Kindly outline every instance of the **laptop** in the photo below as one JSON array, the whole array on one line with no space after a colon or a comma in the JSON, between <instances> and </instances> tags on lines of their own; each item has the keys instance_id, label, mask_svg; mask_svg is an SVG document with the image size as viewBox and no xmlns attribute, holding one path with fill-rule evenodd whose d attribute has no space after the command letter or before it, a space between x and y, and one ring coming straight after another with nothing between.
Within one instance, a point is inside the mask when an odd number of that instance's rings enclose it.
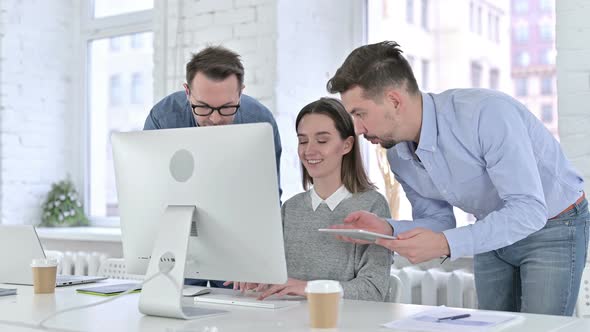
<instances>
[{"instance_id":1,"label":"laptop","mask_svg":"<svg viewBox=\"0 0 590 332\"><path fill-rule=\"evenodd\" d=\"M31 262L34 258L46 258L45 254L33 225L0 225L0 283L27 285L33 285L33 280L32 271L30 266ZM89 283L107 279L106 277L66 275L57 275L56 280L56 286L64 286Z\"/></svg>"}]
</instances>

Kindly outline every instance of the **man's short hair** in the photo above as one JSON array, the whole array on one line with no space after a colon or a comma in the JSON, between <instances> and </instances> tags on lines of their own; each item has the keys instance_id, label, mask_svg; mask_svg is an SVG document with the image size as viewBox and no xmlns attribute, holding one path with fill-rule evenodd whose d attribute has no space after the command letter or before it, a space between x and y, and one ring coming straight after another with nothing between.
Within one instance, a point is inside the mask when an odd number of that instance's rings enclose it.
<instances>
[{"instance_id":1,"label":"man's short hair","mask_svg":"<svg viewBox=\"0 0 590 332\"><path fill-rule=\"evenodd\" d=\"M393 41L383 41L383 42L362 46L354 50L346 59L342 65L336 72L334 76L327 82L327 90L331 93L342 93L356 86L361 87L365 92L365 96L369 98L374 98L381 94L385 88L392 86L395 87L405 87L410 94L415 94L419 93L418 86L410 65L406 59L402 56L402 51L399 47L399 44Z\"/></svg>"},{"instance_id":2,"label":"man's short hair","mask_svg":"<svg viewBox=\"0 0 590 332\"><path fill-rule=\"evenodd\" d=\"M208 78L216 81L223 80L232 75L236 75L240 90L243 85L244 79L244 68L239 55L236 53L222 46L210 46L193 55L191 59L186 66L186 79L189 86L197 73L201 72Z\"/></svg>"}]
</instances>

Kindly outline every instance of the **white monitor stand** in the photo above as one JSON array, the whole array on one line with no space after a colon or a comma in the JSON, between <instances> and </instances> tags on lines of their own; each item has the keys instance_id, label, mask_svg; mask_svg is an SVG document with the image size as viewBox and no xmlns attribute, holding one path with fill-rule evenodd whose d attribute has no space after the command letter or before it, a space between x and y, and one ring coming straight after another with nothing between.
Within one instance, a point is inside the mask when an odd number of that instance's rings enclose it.
<instances>
[{"instance_id":1,"label":"white monitor stand","mask_svg":"<svg viewBox=\"0 0 590 332\"><path fill-rule=\"evenodd\" d=\"M182 305L182 291L184 283L185 268L187 257L188 243L192 224L195 220L196 206L168 206L159 227L154 247L146 276L147 278L161 272L161 274L143 285L139 301L139 309L142 314L184 319L191 319L222 314L228 312L224 310L209 309Z\"/></svg>"}]
</instances>

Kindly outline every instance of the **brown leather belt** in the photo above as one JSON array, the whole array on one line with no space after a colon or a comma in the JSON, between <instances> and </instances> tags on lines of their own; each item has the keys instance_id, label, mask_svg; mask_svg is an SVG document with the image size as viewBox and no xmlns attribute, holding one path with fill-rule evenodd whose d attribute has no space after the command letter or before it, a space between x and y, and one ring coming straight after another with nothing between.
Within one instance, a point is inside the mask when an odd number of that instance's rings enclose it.
<instances>
[{"instance_id":1,"label":"brown leather belt","mask_svg":"<svg viewBox=\"0 0 590 332\"><path fill-rule=\"evenodd\" d=\"M585 192L582 192L582 195L577 199L575 203L570 205L557 215L549 219L550 220L555 219L561 215L573 209L574 209L574 207L582 202L585 198Z\"/></svg>"}]
</instances>

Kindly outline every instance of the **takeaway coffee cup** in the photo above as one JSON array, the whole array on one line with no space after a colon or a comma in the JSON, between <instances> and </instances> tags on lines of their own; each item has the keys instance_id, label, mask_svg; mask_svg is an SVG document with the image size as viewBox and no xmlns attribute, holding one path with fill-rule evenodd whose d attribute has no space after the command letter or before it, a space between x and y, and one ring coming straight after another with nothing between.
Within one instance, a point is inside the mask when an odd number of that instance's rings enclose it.
<instances>
[{"instance_id":1,"label":"takeaway coffee cup","mask_svg":"<svg viewBox=\"0 0 590 332\"><path fill-rule=\"evenodd\" d=\"M31 263L33 278L34 292L38 294L49 293L54 293L56 285L57 260L53 259L33 259Z\"/></svg>"},{"instance_id":2,"label":"takeaway coffee cup","mask_svg":"<svg viewBox=\"0 0 590 332\"><path fill-rule=\"evenodd\" d=\"M316 280L308 282L305 291L308 301L310 321L311 328L335 328L338 323L341 300L343 295L343 289L338 281L328 280Z\"/></svg>"}]
</instances>

